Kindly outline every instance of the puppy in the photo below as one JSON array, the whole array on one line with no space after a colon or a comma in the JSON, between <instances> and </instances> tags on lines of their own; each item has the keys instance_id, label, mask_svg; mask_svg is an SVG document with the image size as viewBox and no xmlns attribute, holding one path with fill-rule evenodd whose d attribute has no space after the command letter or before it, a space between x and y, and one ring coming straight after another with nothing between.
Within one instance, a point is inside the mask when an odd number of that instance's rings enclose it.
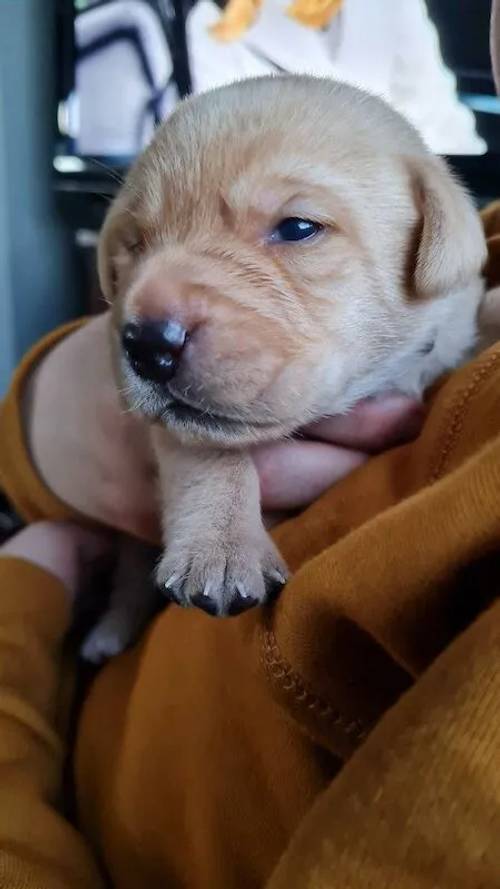
<instances>
[{"instance_id":1,"label":"puppy","mask_svg":"<svg viewBox=\"0 0 500 889\"><path fill-rule=\"evenodd\" d=\"M158 469L164 550L155 575L159 586L174 601L217 615L234 615L264 601L269 591L286 583L287 569L261 522L258 479L248 449L255 443L279 439L321 417L347 412L358 400L394 389L417 397L443 372L463 362L476 346L486 250L481 223L470 199L439 158L431 155L414 129L382 101L349 86L301 75L242 81L181 103L132 169L105 222L99 244L99 278L112 310L112 342L118 383L127 407L146 417ZM107 654L130 641L139 621L136 608L114 600L111 617L95 629L87 654Z\"/></svg>"}]
</instances>

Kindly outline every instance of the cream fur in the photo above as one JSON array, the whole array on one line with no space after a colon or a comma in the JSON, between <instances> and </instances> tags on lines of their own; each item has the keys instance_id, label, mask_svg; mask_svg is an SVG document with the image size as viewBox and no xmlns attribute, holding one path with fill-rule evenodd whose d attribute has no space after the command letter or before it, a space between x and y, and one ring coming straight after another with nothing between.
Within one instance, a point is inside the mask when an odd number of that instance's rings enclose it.
<instances>
[{"instance_id":1,"label":"cream fur","mask_svg":"<svg viewBox=\"0 0 500 889\"><path fill-rule=\"evenodd\" d=\"M268 579L286 571L263 529L259 510L257 478L245 450L250 443L286 436L313 419L346 411L360 398L395 389L418 396L443 372L463 362L476 345L478 308L485 292L481 272L487 254L481 224L469 197L441 160L430 155L412 127L380 100L346 85L310 78L289 76L240 82L185 101L166 122L132 170L105 223L100 242L99 265L103 289L113 308L113 340L120 385L128 406L154 421L153 439L160 470L166 550L157 577L178 600L188 605L198 592L214 598L219 613L227 613L236 592L263 601ZM120 352L118 335L124 320L172 318L193 332L174 380L164 389L137 378ZM292 244L269 244L268 233L282 218L291 216L314 219L325 227L314 240ZM200 420L178 420L173 407L177 398L201 410Z\"/></svg>"}]
</instances>

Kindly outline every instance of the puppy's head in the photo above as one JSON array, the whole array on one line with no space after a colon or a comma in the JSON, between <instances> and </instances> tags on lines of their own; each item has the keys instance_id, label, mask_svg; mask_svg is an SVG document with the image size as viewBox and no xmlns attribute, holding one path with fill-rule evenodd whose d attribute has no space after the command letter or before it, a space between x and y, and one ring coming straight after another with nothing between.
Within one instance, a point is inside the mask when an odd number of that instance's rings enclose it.
<instances>
[{"instance_id":1,"label":"puppy's head","mask_svg":"<svg viewBox=\"0 0 500 889\"><path fill-rule=\"evenodd\" d=\"M429 155L414 129L381 101L350 87L303 76L241 82L187 101L170 117L132 170L105 223L100 241L99 262L102 287L112 306L122 388L130 405L173 428L180 435L232 445L281 436L320 416L344 411L360 398L391 388L417 393L442 370L459 362L473 342L485 251L483 232L471 202L440 160Z\"/></svg>"}]
</instances>

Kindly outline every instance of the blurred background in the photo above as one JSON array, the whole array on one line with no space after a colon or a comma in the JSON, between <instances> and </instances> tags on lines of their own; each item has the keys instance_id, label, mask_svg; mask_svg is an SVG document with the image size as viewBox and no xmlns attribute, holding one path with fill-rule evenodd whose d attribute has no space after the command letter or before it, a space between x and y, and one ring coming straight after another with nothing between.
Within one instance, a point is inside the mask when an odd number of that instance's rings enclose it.
<instances>
[{"instance_id":1,"label":"blurred background","mask_svg":"<svg viewBox=\"0 0 500 889\"><path fill-rule=\"evenodd\" d=\"M432 150L446 156L472 189L479 206L500 195L500 102L495 95L489 59L489 0L247 0L166 0L0 0L0 395L6 387L11 371L31 342L67 318L104 309L95 274L95 243L103 215L132 159L146 145L159 122L167 117L181 97L245 76L275 72L300 71L339 78L377 92L414 123Z\"/></svg>"}]
</instances>

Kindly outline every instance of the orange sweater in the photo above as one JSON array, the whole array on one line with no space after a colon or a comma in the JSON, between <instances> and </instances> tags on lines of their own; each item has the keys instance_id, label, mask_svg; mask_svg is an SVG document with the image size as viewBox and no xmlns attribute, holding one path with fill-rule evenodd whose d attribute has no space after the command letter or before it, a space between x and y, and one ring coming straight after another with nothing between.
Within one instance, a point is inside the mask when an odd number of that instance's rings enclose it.
<instances>
[{"instance_id":1,"label":"orange sweater","mask_svg":"<svg viewBox=\"0 0 500 889\"><path fill-rule=\"evenodd\" d=\"M80 828L90 847L57 813L62 753L57 726L61 642L68 617L63 591L54 580L20 561L0 561L0 765L3 797L0 815L0 887L17 889L100 886L95 859L118 889L185 887L189 889L367 889L472 889L500 887L500 605L496 603L500 580L500 344L445 380L430 399L428 419L419 440L373 459L327 493L300 516L278 527L274 536L296 573L276 606L223 622L172 606L157 618L138 645L102 669L88 694L80 720L74 763ZM27 518L63 516L65 511L36 478L23 445L18 409L20 389L27 362L5 403L0 438L0 482ZM491 275L500 242L494 208L485 219L492 252Z\"/></svg>"}]
</instances>

